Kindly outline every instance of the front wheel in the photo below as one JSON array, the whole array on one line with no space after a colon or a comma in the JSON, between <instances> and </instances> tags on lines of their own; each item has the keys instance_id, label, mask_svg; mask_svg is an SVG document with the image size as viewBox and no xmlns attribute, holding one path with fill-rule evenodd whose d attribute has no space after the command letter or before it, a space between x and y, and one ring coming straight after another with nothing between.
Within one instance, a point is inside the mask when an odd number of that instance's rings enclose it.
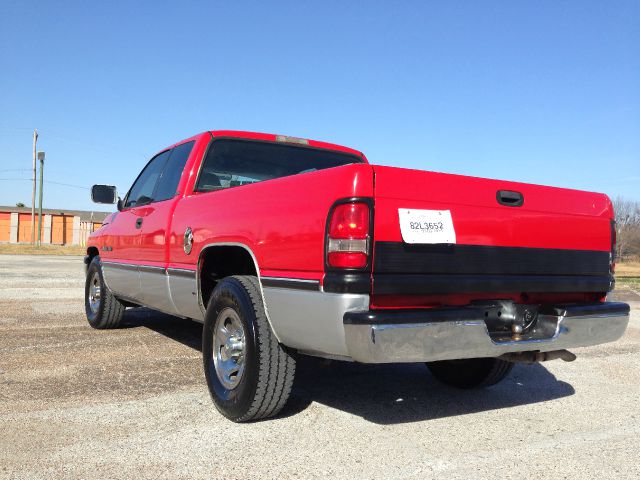
<instances>
[{"instance_id":1,"label":"front wheel","mask_svg":"<svg viewBox=\"0 0 640 480\"><path fill-rule=\"evenodd\" d=\"M218 410L225 416L235 422L245 422L274 416L285 406L292 388L296 366L294 358L279 344L268 323L257 278L253 276L231 276L220 281L213 292L206 312L203 333L203 362L206 381L212 398Z\"/></svg>"},{"instance_id":2,"label":"front wheel","mask_svg":"<svg viewBox=\"0 0 640 480\"><path fill-rule=\"evenodd\" d=\"M487 387L496 384L505 378L510 372L515 364L496 358L471 358L473 359L452 360L429 362L426 365L434 376L442 383L459 388L468 389Z\"/></svg>"},{"instance_id":3,"label":"front wheel","mask_svg":"<svg viewBox=\"0 0 640 480\"><path fill-rule=\"evenodd\" d=\"M92 260L87 270L85 286L85 309L88 322L93 328L102 329L117 328L120 324L126 307L114 296L108 288L104 280L100 259L96 256Z\"/></svg>"}]
</instances>

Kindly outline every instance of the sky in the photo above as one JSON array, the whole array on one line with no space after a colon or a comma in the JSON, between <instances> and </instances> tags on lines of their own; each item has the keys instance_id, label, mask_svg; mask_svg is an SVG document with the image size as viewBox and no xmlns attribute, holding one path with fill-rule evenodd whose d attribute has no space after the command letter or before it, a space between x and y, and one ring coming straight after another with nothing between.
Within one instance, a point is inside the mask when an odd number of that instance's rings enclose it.
<instances>
[{"instance_id":1,"label":"sky","mask_svg":"<svg viewBox=\"0 0 640 480\"><path fill-rule=\"evenodd\" d=\"M235 129L282 134L337 143L363 151L371 163L591 190L640 201L640 1L439 1L337 2L163 1L92 2L0 0L0 206L31 202L32 129L39 130L38 150L45 150L44 208L104 210L112 207L90 203L88 188L95 183L115 184L123 196L148 159L161 148L208 129Z\"/></svg>"}]
</instances>

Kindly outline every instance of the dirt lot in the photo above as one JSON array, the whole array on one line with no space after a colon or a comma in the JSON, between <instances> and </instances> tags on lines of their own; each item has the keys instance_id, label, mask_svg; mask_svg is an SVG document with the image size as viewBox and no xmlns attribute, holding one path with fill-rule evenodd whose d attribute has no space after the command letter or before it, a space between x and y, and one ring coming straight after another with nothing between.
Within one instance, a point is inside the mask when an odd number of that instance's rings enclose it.
<instances>
[{"instance_id":1,"label":"dirt lot","mask_svg":"<svg viewBox=\"0 0 640 480\"><path fill-rule=\"evenodd\" d=\"M640 262L634 261L630 261L623 263L618 263L616 266L616 275L619 277L636 277L640 276Z\"/></svg>"},{"instance_id":2,"label":"dirt lot","mask_svg":"<svg viewBox=\"0 0 640 480\"><path fill-rule=\"evenodd\" d=\"M579 359L572 363L554 362L533 366L518 366L502 384L480 392L459 391L439 385L420 364L375 367L307 360L302 363L291 404L278 419L237 426L222 418L213 407L204 383L199 349L201 326L143 309L128 310L125 329L95 332L86 324L83 311L83 265L80 257L40 257L0 255L0 478L312 478L547 478L640 478L637 445L640 434L640 298L629 291L621 296L634 306L630 328L623 339L613 344L576 350Z\"/></svg>"}]
</instances>

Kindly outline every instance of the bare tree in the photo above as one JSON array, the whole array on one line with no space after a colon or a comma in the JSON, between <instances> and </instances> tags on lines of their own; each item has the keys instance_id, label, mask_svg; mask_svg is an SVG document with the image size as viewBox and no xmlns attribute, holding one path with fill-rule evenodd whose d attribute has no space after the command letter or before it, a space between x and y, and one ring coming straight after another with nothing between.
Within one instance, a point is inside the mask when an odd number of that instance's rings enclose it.
<instances>
[{"instance_id":1,"label":"bare tree","mask_svg":"<svg viewBox=\"0 0 640 480\"><path fill-rule=\"evenodd\" d=\"M627 200L619 195L613 202L617 231L617 255L620 260L624 260L633 257L640 256L640 202Z\"/></svg>"}]
</instances>

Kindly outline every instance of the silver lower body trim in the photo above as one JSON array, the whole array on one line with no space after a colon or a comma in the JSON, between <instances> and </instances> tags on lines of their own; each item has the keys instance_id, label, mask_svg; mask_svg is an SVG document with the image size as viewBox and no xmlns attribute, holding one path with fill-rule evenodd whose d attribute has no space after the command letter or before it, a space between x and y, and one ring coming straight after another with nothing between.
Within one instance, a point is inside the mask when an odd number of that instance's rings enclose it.
<instances>
[{"instance_id":1,"label":"silver lower body trim","mask_svg":"<svg viewBox=\"0 0 640 480\"><path fill-rule=\"evenodd\" d=\"M202 322L205 317L198 300L198 286L195 270L190 270L152 266L103 261L102 266L105 282L110 290L119 298L173 315L189 318Z\"/></svg>"},{"instance_id":2,"label":"silver lower body trim","mask_svg":"<svg viewBox=\"0 0 640 480\"><path fill-rule=\"evenodd\" d=\"M131 298L138 299L141 295L141 289L140 276L137 265L102 261L101 265L105 282L108 288L116 295L122 295Z\"/></svg>"},{"instance_id":3,"label":"silver lower body trim","mask_svg":"<svg viewBox=\"0 0 640 480\"><path fill-rule=\"evenodd\" d=\"M345 329L343 323L344 312L366 310L369 306L369 296L358 294L338 294L299 289L277 288L263 286L265 301L273 330L280 342L289 347L322 356L348 357L348 353L345 337Z\"/></svg>"},{"instance_id":4,"label":"silver lower body trim","mask_svg":"<svg viewBox=\"0 0 640 480\"><path fill-rule=\"evenodd\" d=\"M529 351L549 351L589 346L615 341L623 335L629 321L629 314L616 313L563 317L545 316L544 321L555 326L548 338L496 341L491 337L483 320L433 322L401 324L345 324L345 334L349 355L356 361L367 363L421 362L484 357L497 357L505 353Z\"/></svg>"},{"instance_id":5,"label":"silver lower body trim","mask_svg":"<svg viewBox=\"0 0 640 480\"><path fill-rule=\"evenodd\" d=\"M177 312L181 315L202 322L204 321L204 312L199 302L198 290L199 290L195 271L168 268L168 272L169 290Z\"/></svg>"},{"instance_id":6,"label":"silver lower body trim","mask_svg":"<svg viewBox=\"0 0 640 480\"><path fill-rule=\"evenodd\" d=\"M173 314L179 314L172 300L169 283L169 278L165 269L161 267L138 266L140 278L141 290L139 298L142 303L146 305L152 305L157 309L161 311Z\"/></svg>"}]
</instances>

